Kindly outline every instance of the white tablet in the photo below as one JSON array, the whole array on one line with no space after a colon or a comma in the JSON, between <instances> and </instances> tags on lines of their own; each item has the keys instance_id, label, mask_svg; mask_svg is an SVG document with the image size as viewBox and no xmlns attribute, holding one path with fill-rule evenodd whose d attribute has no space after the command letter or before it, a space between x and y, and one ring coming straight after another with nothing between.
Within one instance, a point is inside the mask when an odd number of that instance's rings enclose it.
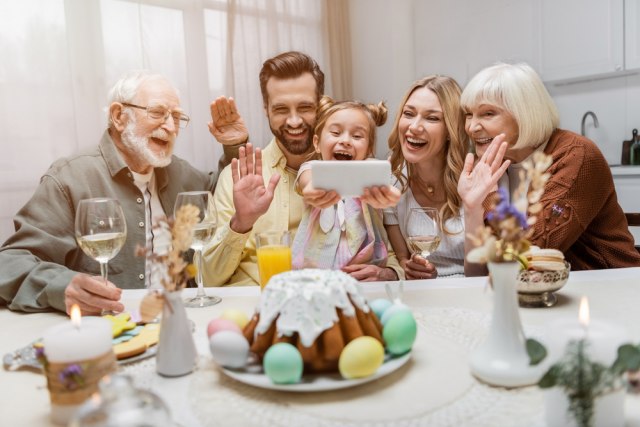
<instances>
[{"instance_id":1,"label":"white tablet","mask_svg":"<svg viewBox=\"0 0 640 427\"><path fill-rule=\"evenodd\" d=\"M356 197L362 195L364 188L372 186L386 186L390 184L391 180L391 166L389 162L385 160L372 160L362 160L340 161L331 160L325 161L312 161L311 166L312 184L314 188L329 190L335 190L343 197Z\"/></svg>"}]
</instances>

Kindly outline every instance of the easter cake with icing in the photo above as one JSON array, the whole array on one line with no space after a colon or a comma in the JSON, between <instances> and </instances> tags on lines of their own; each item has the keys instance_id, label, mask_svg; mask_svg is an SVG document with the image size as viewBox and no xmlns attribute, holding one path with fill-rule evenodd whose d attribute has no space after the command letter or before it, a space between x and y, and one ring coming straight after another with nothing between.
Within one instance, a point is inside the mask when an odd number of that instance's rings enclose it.
<instances>
[{"instance_id":1,"label":"easter cake with icing","mask_svg":"<svg viewBox=\"0 0 640 427\"><path fill-rule=\"evenodd\" d=\"M305 372L322 372L337 371L341 353L346 344L361 336L370 336L383 344L382 325L358 288L357 280L340 271L313 269L305 269L282 273L273 277L262 292L260 303L255 314L242 331L251 346L251 351L261 359L273 344L284 342L294 345L299 351L303 359Z\"/></svg>"}]
</instances>

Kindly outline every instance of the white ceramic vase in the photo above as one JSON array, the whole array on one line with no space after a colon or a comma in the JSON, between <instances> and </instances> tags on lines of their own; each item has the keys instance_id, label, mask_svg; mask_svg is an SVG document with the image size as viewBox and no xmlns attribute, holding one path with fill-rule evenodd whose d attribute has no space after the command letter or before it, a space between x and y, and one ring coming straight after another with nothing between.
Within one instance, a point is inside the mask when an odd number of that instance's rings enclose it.
<instances>
[{"instance_id":1,"label":"white ceramic vase","mask_svg":"<svg viewBox=\"0 0 640 427\"><path fill-rule=\"evenodd\" d=\"M594 401L594 410L590 425L595 427L599 426L616 427L623 427L625 424L625 390L621 388L615 391L596 398ZM544 392L545 419L547 427L579 427L573 415L569 410L569 400L563 390L558 387L554 387Z\"/></svg>"},{"instance_id":2,"label":"white ceramic vase","mask_svg":"<svg viewBox=\"0 0 640 427\"><path fill-rule=\"evenodd\" d=\"M516 283L520 265L516 262L504 262L502 263L489 263L488 267L492 278L493 290L493 309L489 333L485 341L474 350L470 357L470 366L472 374L480 380L490 385L508 387L519 387L537 383L543 374L543 366L530 366L530 361L526 348L526 341L520 319Z\"/></svg>"},{"instance_id":3,"label":"white ceramic vase","mask_svg":"<svg viewBox=\"0 0 640 427\"><path fill-rule=\"evenodd\" d=\"M197 361L197 354L190 323L187 317L180 290L173 292L167 292L164 294L166 298L163 308L159 341L156 358L156 369L157 373L163 376L172 377L182 376L191 373L195 368Z\"/></svg>"}]
</instances>

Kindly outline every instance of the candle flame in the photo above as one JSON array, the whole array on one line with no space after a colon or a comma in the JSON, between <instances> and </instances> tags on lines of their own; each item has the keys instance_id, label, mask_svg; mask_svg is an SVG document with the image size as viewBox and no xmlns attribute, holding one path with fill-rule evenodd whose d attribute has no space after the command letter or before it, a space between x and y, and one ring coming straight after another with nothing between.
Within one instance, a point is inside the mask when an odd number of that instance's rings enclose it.
<instances>
[{"instance_id":1,"label":"candle flame","mask_svg":"<svg viewBox=\"0 0 640 427\"><path fill-rule=\"evenodd\" d=\"M70 313L71 321L74 326L79 327L81 324L81 312L80 308L77 304L73 304L71 308Z\"/></svg>"},{"instance_id":2,"label":"candle flame","mask_svg":"<svg viewBox=\"0 0 640 427\"><path fill-rule=\"evenodd\" d=\"M581 299L579 309L579 321L582 326L586 328L589 325L590 317L588 299L585 295Z\"/></svg>"}]
</instances>

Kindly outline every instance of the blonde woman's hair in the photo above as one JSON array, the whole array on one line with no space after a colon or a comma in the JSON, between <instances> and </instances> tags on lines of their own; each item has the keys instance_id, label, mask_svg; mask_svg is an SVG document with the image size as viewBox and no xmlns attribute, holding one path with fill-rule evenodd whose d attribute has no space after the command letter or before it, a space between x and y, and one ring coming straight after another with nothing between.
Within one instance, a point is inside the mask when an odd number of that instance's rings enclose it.
<instances>
[{"instance_id":1,"label":"blonde woman's hair","mask_svg":"<svg viewBox=\"0 0 640 427\"><path fill-rule=\"evenodd\" d=\"M411 181L418 179L415 169L412 165L407 163L403 155L398 127L405 105L412 94L418 89L427 88L437 96L443 112L444 123L448 134L445 150L446 164L443 178L446 201L440 212L445 233L451 234L444 225L448 219L460 216L461 201L457 189L458 179L462 172L465 156L469 146L468 139L464 127L464 118L460 104L461 89L457 82L448 76L432 75L416 80L405 94L400 104L388 142L391 151L390 160L393 173L400 183L404 193L408 188ZM406 169L406 176L403 174Z\"/></svg>"},{"instance_id":2,"label":"blonde woman's hair","mask_svg":"<svg viewBox=\"0 0 640 427\"><path fill-rule=\"evenodd\" d=\"M471 108L484 104L494 105L505 110L513 116L518 126L518 139L512 148L536 147L549 140L552 133L559 125L559 116L556 106L537 73L526 63L513 64L499 63L482 70L474 76L465 88L461 97L461 103L463 110L467 111Z\"/></svg>"},{"instance_id":3,"label":"blonde woman's hair","mask_svg":"<svg viewBox=\"0 0 640 427\"><path fill-rule=\"evenodd\" d=\"M314 133L319 139L329 117L338 111L349 109L355 109L363 112L367 118L369 126L367 157L375 157L376 133L376 127L381 126L386 122L388 110L383 100L376 104L365 104L359 101L335 101L330 97L325 95L320 100L317 109L317 119Z\"/></svg>"}]
</instances>

